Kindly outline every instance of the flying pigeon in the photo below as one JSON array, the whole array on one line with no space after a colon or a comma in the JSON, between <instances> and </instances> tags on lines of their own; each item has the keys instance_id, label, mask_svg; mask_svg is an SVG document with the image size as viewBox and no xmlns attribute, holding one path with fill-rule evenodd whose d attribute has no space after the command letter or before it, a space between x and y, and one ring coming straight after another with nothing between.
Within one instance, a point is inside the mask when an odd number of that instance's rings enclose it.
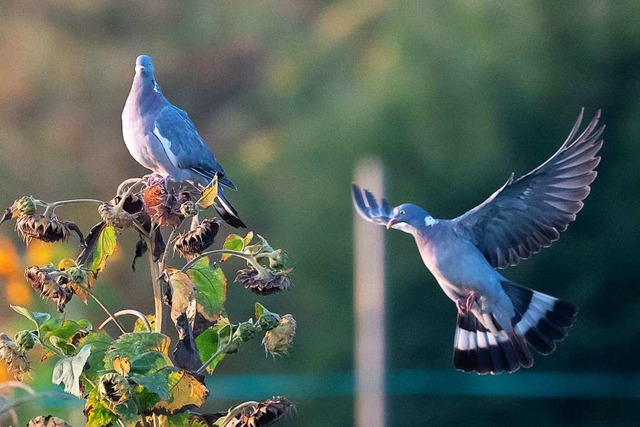
<instances>
[{"instance_id":1,"label":"flying pigeon","mask_svg":"<svg viewBox=\"0 0 640 427\"><path fill-rule=\"evenodd\" d=\"M207 186L217 175L218 183L235 190L235 186L229 179L211 151L201 137L186 112L171 104L164 96L155 80L152 58L144 54L136 58L135 73L133 83L122 113L122 128L124 141L130 153L137 162L166 180L170 179L179 182L190 181ZM246 227L226 197L220 185L214 206L219 215L228 223L235 227Z\"/></svg>"},{"instance_id":2,"label":"flying pigeon","mask_svg":"<svg viewBox=\"0 0 640 427\"><path fill-rule=\"evenodd\" d=\"M413 234L424 263L447 296L455 303L458 315L454 344L454 365L458 370L482 374L518 371L519 367L530 368L534 363L529 346L546 356L556 349L556 342L563 340L577 313L576 307L569 303L512 282L495 270L514 265L557 240L560 232L565 231L582 207L597 174L595 169L601 158L596 156L603 143L601 136L605 126L598 127L600 110L583 132L577 136L583 116L582 110L568 137L556 153L540 166L516 180L511 176L506 183L481 204L459 217L449 220L435 218L422 208L413 204L403 204L392 208L385 198L379 203L372 193L353 184L352 195L355 209L365 220Z\"/></svg>"}]
</instances>

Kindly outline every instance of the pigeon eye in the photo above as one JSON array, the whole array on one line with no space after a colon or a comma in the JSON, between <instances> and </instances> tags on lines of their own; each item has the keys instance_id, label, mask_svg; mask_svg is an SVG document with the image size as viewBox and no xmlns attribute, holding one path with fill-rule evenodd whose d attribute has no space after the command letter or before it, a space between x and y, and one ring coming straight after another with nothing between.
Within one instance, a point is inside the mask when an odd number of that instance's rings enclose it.
<instances>
[{"instance_id":1,"label":"pigeon eye","mask_svg":"<svg viewBox=\"0 0 640 427\"><path fill-rule=\"evenodd\" d=\"M401 215L405 215L405 211L404 210L400 210L399 214Z\"/></svg>"}]
</instances>

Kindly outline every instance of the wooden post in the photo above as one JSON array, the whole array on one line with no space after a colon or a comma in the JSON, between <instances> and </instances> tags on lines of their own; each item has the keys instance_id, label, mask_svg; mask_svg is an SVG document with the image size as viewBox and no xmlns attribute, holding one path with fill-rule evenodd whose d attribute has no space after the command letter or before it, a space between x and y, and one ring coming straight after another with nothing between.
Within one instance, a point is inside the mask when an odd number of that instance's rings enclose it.
<instances>
[{"instance_id":1,"label":"wooden post","mask_svg":"<svg viewBox=\"0 0 640 427\"><path fill-rule=\"evenodd\" d=\"M385 388L386 365L385 284L384 228L366 221L354 211L354 284L355 352L356 390L355 426L382 427L386 425ZM378 197L384 196L384 177L381 162L375 158L368 158L360 161L356 166L355 181L361 188L369 189Z\"/></svg>"}]
</instances>

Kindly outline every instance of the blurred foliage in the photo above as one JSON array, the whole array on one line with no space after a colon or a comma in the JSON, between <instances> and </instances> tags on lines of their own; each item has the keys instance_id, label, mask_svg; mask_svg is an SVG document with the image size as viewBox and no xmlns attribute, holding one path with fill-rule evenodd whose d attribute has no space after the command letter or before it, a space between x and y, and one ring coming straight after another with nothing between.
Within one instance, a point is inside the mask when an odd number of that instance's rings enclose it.
<instances>
[{"instance_id":1,"label":"blurred foliage","mask_svg":"<svg viewBox=\"0 0 640 427\"><path fill-rule=\"evenodd\" d=\"M304 1L225 2L150 0L134 2L42 1L0 1L0 182L0 199L9 204L13 195L40 192L58 200L70 196L72 182L88 195L106 195L124 178L145 173L128 155L120 134L120 112L129 90L136 55L147 52L155 58L158 81L167 97L190 115L240 190L228 195L250 227L274 236L296 256L297 289L268 305L275 310L296 305L300 327L310 332L300 336L287 364L256 362L256 372L321 372L347 370L352 368L351 253L351 206L348 194L354 161L371 153L381 156L389 172L387 194L393 203L411 201L425 206L434 216L453 217L476 205L504 182L510 173L523 174L552 154L563 140L582 105L589 116L600 107L607 127L598 178L579 218L556 245L504 274L509 278L577 304L582 311L568 339L551 358L538 358L535 370L635 372L640 341L630 320L640 317L640 305L636 303L640 202L634 191L640 187L637 140L640 111L640 4L634 1L536 2L457 1L399 2L381 0L344 2ZM455 310L425 269L408 236L389 232L388 312L391 368L450 368ZM444 397L393 400L390 405L391 418L439 424L468 422L472 413L477 425L521 424L544 411L545 426L613 419L628 424L636 410L632 401L538 401ZM298 402L298 421L315 426L325 419L327 402L336 426L352 423L352 402L322 399ZM137 298L136 291L125 284L148 273L123 270L105 270L104 280ZM239 372L254 355L250 349L223 367L228 372ZM229 312L251 310L238 298L230 297ZM117 309L116 293L105 293L105 298ZM15 285L3 276L4 292Z\"/></svg>"}]
</instances>

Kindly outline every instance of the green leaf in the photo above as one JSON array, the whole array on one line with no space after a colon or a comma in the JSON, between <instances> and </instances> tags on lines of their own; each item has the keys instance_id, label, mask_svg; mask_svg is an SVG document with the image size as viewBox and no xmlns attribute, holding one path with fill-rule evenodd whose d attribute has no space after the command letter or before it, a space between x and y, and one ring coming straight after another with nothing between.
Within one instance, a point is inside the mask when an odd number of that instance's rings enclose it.
<instances>
[{"instance_id":1,"label":"green leaf","mask_svg":"<svg viewBox=\"0 0 640 427\"><path fill-rule=\"evenodd\" d=\"M107 350L113 340L106 332L102 331L93 332L92 330L86 337L80 339L78 346L82 346L91 345L91 354L87 360L87 366L84 373L91 381L95 383L102 372L105 368L104 358ZM92 386L87 383L85 387L89 388Z\"/></svg>"},{"instance_id":2,"label":"green leaf","mask_svg":"<svg viewBox=\"0 0 640 427\"><path fill-rule=\"evenodd\" d=\"M63 338L55 336L52 336L49 340L52 346L53 346L63 352L64 354L69 355L74 353L76 349L76 347L65 340Z\"/></svg>"},{"instance_id":3,"label":"green leaf","mask_svg":"<svg viewBox=\"0 0 640 427\"><path fill-rule=\"evenodd\" d=\"M217 174L212 182L203 190L200 199L195 204L201 207L201 208L206 209L212 205L218 195L218 185Z\"/></svg>"},{"instance_id":4,"label":"green leaf","mask_svg":"<svg viewBox=\"0 0 640 427\"><path fill-rule=\"evenodd\" d=\"M75 356L71 356L60 359L53 368L52 383L57 384L63 383L65 392L72 394L82 399L83 396L80 390L80 377L83 371L85 364L91 353L91 345L85 345Z\"/></svg>"},{"instance_id":5,"label":"green leaf","mask_svg":"<svg viewBox=\"0 0 640 427\"><path fill-rule=\"evenodd\" d=\"M154 408L154 412L166 414L175 414L185 410L187 408L194 407L199 407L203 405L209 393L208 389L192 375L185 370L171 372L168 377L169 393L169 398L165 400L158 402Z\"/></svg>"},{"instance_id":6,"label":"green leaf","mask_svg":"<svg viewBox=\"0 0 640 427\"><path fill-rule=\"evenodd\" d=\"M90 261L87 263L86 268L97 273L104 269L108 257L115 251L117 244L117 235L114 227L106 225L102 230L97 238Z\"/></svg>"},{"instance_id":7,"label":"green leaf","mask_svg":"<svg viewBox=\"0 0 640 427\"><path fill-rule=\"evenodd\" d=\"M118 420L118 417L98 399L96 389L95 391L90 392L85 403L84 412L86 413L87 417L86 427L94 427L115 426Z\"/></svg>"},{"instance_id":8,"label":"green leaf","mask_svg":"<svg viewBox=\"0 0 640 427\"><path fill-rule=\"evenodd\" d=\"M90 321L86 319L79 319L76 323L84 329L89 331L94 330Z\"/></svg>"},{"instance_id":9,"label":"green leaf","mask_svg":"<svg viewBox=\"0 0 640 427\"><path fill-rule=\"evenodd\" d=\"M230 250L238 251L242 251L244 247L244 239L240 236L236 234L229 234L226 238L223 244L223 249ZM223 254L220 261L224 261L232 255L227 254Z\"/></svg>"},{"instance_id":10,"label":"green leaf","mask_svg":"<svg viewBox=\"0 0 640 427\"><path fill-rule=\"evenodd\" d=\"M78 322L70 320L62 320L58 318L54 318L49 320L41 325L40 332L41 339L45 342L49 342L53 345L61 350L66 354L75 353L76 346L81 338L87 335L90 330L85 328ZM53 354L45 350L44 354L44 358L50 357ZM83 325L89 322L84 320Z\"/></svg>"},{"instance_id":11,"label":"green leaf","mask_svg":"<svg viewBox=\"0 0 640 427\"><path fill-rule=\"evenodd\" d=\"M196 292L197 311L208 321L215 321L222 312L227 296L227 281L222 269L215 266L210 266L208 258L203 257L194 264L187 272L193 282Z\"/></svg>"},{"instance_id":12,"label":"green leaf","mask_svg":"<svg viewBox=\"0 0 640 427\"><path fill-rule=\"evenodd\" d=\"M256 235L258 242L251 245L245 245L244 252L251 255L255 255L260 254L264 252L271 252L274 250L261 235L257 234Z\"/></svg>"},{"instance_id":13,"label":"green leaf","mask_svg":"<svg viewBox=\"0 0 640 427\"><path fill-rule=\"evenodd\" d=\"M223 346L228 343L232 335L232 329L228 319L226 317L222 317L217 324L208 328L196 337L196 344L203 364L211 357ZM225 357L225 353L221 353L208 365L206 369L208 373L212 373L220 361Z\"/></svg>"},{"instance_id":14,"label":"green leaf","mask_svg":"<svg viewBox=\"0 0 640 427\"><path fill-rule=\"evenodd\" d=\"M244 247L246 247L250 243L254 236L254 233L251 231L249 231L243 240Z\"/></svg>"},{"instance_id":15,"label":"green leaf","mask_svg":"<svg viewBox=\"0 0 640 427\"><path fill-rule=\"evenodd\" d=\"M145 413L149 413L155 406L159 402L166 399L161 398L157 393L150 391L141 384L134 384L132 392L132 396L135 400L137 404L139 409ZM163 376L165 377L164 382L168 384L168 378L168 373L164 373ZM167 397L168 395L168 390L167 392ZM167 391L168 389L168 385L167 386Z\"/></svg>"},{"instance_id":16,"label":"green leaf","mask_svg":"<svg viewBox=\"0 0 640 427\"><path fill-rule=\"evenodd\" d=\"M134 332L149 332L144 322L139 318L135 321L133 333ZM155 315L151 314L149 314L145 316L152 330L154 329L155 323Z\"/></svg>"},{"instance_id":17,"label":"green leaf","mask_svg":"<svg viewBox=\"0 0 640 427\"><path fill-rule=\"evenodd\" d=\"M134 401L129 400L126 404L120 404L115 407L114 411L124 423L128 427L136 427L139 420L138 408Z\"/></svg>"},{"instance_id":18,"label":"green leaf","mask_svg":"<svg viewBox=\"0 0 640 427\"><path fill-rule=\"evenodd\" d=\"M262 304L256 302L255 305L255 318L258 319L266 312L269 312L269 310L265 308Z\"/></svg>"},{"instance_id":19,"label":"green leaf","mask_svg":"<svg viewBox=\"0 0 640 427\"><path fill-rule=\"evenodd\" d=\"M158 351L149 351L129 360L131 367L131 374L151 374L161 370L164 368L172 366L172 363L168 356Z\"/></svg>"},{"instance_id":20,"label":"green leaf","mask_svg":"<svg viewBox=\"0 0 640 427\"><path fill-rule=\"evenodd\" d=\"M11 308L19 314L25 317L30 320L35 324L38 331L40 330L40 326L51 318L51 315L48 313L32 312L26 308L19 306L10 305Z\"/></svg>"},{"instance_id":21,"label":"green leaf","mask_svg":"<svg viewBox=\"0 0 640 427\"><path fill-rule=\"evenodd\" d=\"M58 264L58 270L69 270L70 268L77 267L77 265L76 261L70 258L65 258L61 260L60 260Z\"/></svg>"},{"instance_id":22,"label":"green leaf","mask_svg":"<svg viewBox=\"0 0 640 427\"><path fill-rule=\"evenodd\" d=\"M169 378L170 370L164 370L148 375L134 374L130 375L130 379L141 386L148 392L156 394L161 400L165 400L169 398ZM158 402L156 401L151 406Z\"/></svg>"},{"instance_id":23,"label":"green leaf","mask_svg":"<svg viewBox=\"0 0 640 427\"><path fill-rule=\"evenodd\" d=\"M150 351L157 351L167 355L170 344L170 338L163 334L154 332L138 332L134 333L126 333L121 335L118 339L113 342L108 351L108 355L115 357L118 356L132 360L137 356Z\"/></svg>"}]
</instances>

